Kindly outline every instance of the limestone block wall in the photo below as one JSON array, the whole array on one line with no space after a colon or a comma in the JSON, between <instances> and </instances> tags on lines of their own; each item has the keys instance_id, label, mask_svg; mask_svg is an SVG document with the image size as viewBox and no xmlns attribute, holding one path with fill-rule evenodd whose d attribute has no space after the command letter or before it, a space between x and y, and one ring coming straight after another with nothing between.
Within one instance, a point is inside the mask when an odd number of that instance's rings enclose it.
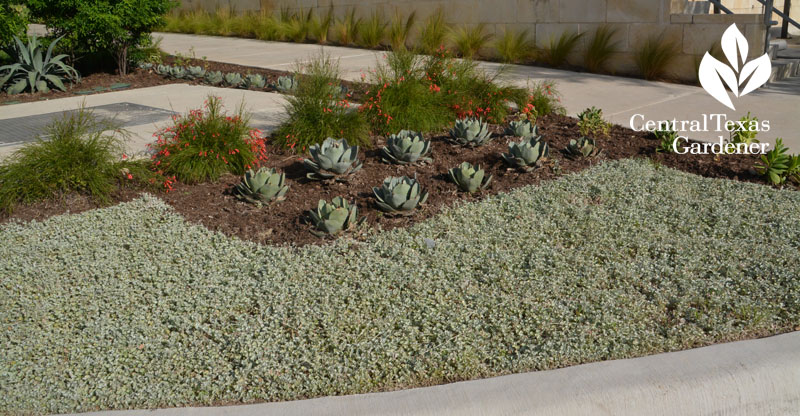
<instances>
[{"instance_id":1,"label":"limestone block wall","mask_svg":"<svg viewBox=\"0 0 800 416\"><path fill-rule=\"evenodd\" d=\"M660 35L675 42L681 51L671 70L676 77L687 80L695 80L698 60L720 37L729 24L735 23L750 42L752 55L757 55L762 46L765 33L762 16L757 14L717 15L682 15L686 0L425 0L182 0L181 8L185 10L200 8L210 11L223 7L235 12L290 10L306 12L311 9L320 14L327 13L332 6L335 15L343 16L353 7L359 15L366 17L378 13L389 19L396 14L404 16L416 10L418 27L427 16L439 9L443 11L449 24L457 25L485 24L489 32L500 34L507 30L527 30L538 46L545 46L552 37L556 37L565 31L577 31L587 33L571 59L571 63L580 65L583 52L595 29L601 25L608 25L616 29L620 52L612 59L611 70L622 73L635 73L633 54L642 41L651 36Z\"/></svg>"}]
</instances>

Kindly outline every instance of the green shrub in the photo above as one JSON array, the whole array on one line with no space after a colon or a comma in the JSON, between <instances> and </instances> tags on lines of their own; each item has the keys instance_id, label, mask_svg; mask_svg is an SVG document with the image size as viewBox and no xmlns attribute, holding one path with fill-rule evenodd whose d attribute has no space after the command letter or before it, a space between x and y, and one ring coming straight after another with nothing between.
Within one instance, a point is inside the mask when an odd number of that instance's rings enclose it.
<instances>
[{"instance_id":1,"label":"green shrub","mask_svg":"<svg viewBox=\"0 0 800 416\"><path fill-rule=\"evenodd\" d=\"M439 96L444 104L456 118L473 117L479 117L494 123L502 123L509 114L508 102L513 102L521 108L526 104L526 89L507 85L501 85L496 82L499 73L490 74L482 69L474 61L453 59L447 51L440 51L427 59L425 67L426 77L430 80L432 89L436 92L440 92Z\"/></svg>"},{"instance_id":2,"label":"green shrub","mask_svg":"<svg viewBox=\"0 0 800 416\"><path fill-rule=\"evenodd\" d=\"M787 180L791 180L796 183L800 183L800 155L790 155L787 148L783 145L782 138L778 138L773 149L762 155L760 162L756 164L755 169L762 175L773 185L783 185Z\"/></svg>"},{"instance_id":3,"label":"green shrub","mask_svg":"<svg viewBox=\"0 0 800 416\"><path fill-rule=\"evenodd\" d=\"M53 51L60 38L52 41L46 51L35 35L25 45L19 38L14 37L15 47L10 49L14 63L0 67L0 89L6 87L8 94L16 94L27 91L32 92L48 92L52 86L65 92L64 81L77 81L80 77L75 69L64 62L66 55L59 55L53 56Z\"/></svg>"},{"instance_id":4,"label":"green shrub","mask_svg":"<svg viewBox=\"0 0 800 416\"><path fill-rule=\"evenodd\" d=\"M744 128L738 127L731 131L730 134L729 142L734 144L745 143L743 144L760 143L756 138L758 131L754 126L757 126L758 120L755 116L751 116L751 112L749 112L738 121L744 125Z\"/></svg>"},{"instance_id":5,"label":"green shrub","mask_svg":"<svg viewBox=\"0 0 800 416\"><path fill-rule=\"evenodd\" d=\"M586 69L592 72L600 72L604 70L606 64L613 54L619 51L619 41L614 42L613 39L619 30L603 25L597 28L592 39L587 46L584 57L584 65Z\"/></svg>"},{"instance_id":6,"label":"green shrub","mask_svg":"<svg viewBox=\"0 0 800 416\"><path fill-rule=\"evenodd\" d=\"M249 127L249 116L241 105L233 116L227 115L220 100L210 95L203 109L193 110L183 116L174 118L173 125L157 133L157 139L153 149L156 153L153 157L154 168L160 173L186 183L196 183L216 180L224 173L231 173L241 175L246 171L261 164L265 159L264 141L260 136L260 132Z\"/></svg>"},{"instance_id":7,"label":"green shrub","mask_svg":"<svg viewBox=\"0 0 800 416\"><path fill-rule=\"evenodd\" d=\"M373 131L384 134L391 134L401 130L428 131L440 129L449 124L452 117L450 111L444 106L440 96L433 91L423 68L423 58L402 48L386 55L386 62L378 64L364 102L360 109L372 127Z\"/></svg>"},{"instance_id":8,"label":"green shrub","mask_svg":"<svg viewBox=\"0 0 800 416\"><path fill-rule=\"evenodd\" d=\"M178 3L172 0L28 0L27 4L34 18L41 19L56 36L65 36L66 46L74 51L108 53L115 56L118 70L122 74L127 74L129 59L128 54L130 50L145 43L154 29L165 24L164 15Z\"/></svg>"},{"instance_id":9,"label":"green shrub","mask_svg":"<svg viewBox=\"0 0 800 416\"><path fill-rule=\"evenodd\" d=\"M76 111L66 113L47 127L44 136L33 143L27 144L6 159L0 167L0 209L10 213L16 203L30 203L74 192L86 194L101 203L109 203L111 194L124 182L134 180L138 182L151 177L143 163L123 160L125 133L113 122L96 118L91 111L81 108Z\"/></svg>"},{"instance_id":10,"label":"green shrub","mask_svg":"<svg viewBox=\"0 0 800 416\"><path fill-rule=\"evenodd\" d=\"M359 31L359 46L370 48L374 48L380 45L385 40L387 24L379 13L375 12L370 17L370 18L363 22Z\"/></svg>"},{"instance_id":11,"label":"green shrub","mask_svg":"<svg viewBox=\"0 0 800 416\"><path fill-rule=\"evenodd\" d=\"M554 67L558 67L564 65L582 37L583 37L583 33L565 31L557 38L551 37L547 46L543 51L542 58L546 63Z\"/></svg>"},{"instance_id":12,"label":"green shrub","mask_svg":"<svg viewBox=\"0 0 800 416\"><path fill-rule=\"evenodd\" d=\"M28 20L28 11L23 2L19 0L0 0L0 49L12 44L14 36L22 37L26 35Z\"/></svg>"},{"instance_id":13,"label":"green shrub","mask_svg":"<svg viewBox=\"0 0 800 416\"><path fill-rule=\"evenodd\" d=\"M651 35L639 44L634 53L634 61L641 76L648 80L662 79L667 75L667 71L670 65L678 55L679 49L677 43L672 40L665 40L664 35Z\"/></svg>"},{"instance_id":14,"label":"green shrub","mask_svg":"<svg viewBox=\"0 0 800 416\"><path fill-rule=\"evenodd\" d=\"M419 52L426 54L432 54L440 50L445 48L445 42L448 31L448 27L444 19L444 14L442 9L438 9L426 19L423 27L419 35Z\"/></svg>"},{"instance_id":15,"label":"green shrub","mask_svg":"<svg viewBox=\"0 0 800 416\"><path fill-rule=\"evenodd\" d=\"M399 13L395 14L388 29L388 36L390 44L393 50L405 49L407 39L416 21L416 11L413 11L404 21Z\"/></svg>"},{"instance_id":16,"label":"green shrub","mask_svg":"<svg viewBox=\"0 0 800 416\"><path fill-rule=\"evenodd\" d=\"M526 105L520 107L522 112L526 114L526 108L529 103L533 108L534 115L541 116L552 114L564 115L567 112L561 103L561 96L553 81L545 80L544 81L536 82L528 86L529 97Z\"/></svg>"},{"instance_id":17,"label":"green shrub","mask_svg":"<svg viewBox=\"0 0 800 416\"><path fill-rule=\"evenodd\" d=\"M460 56L471 59L479 55L481 51L491 39L492 35L486 32L486 26L483 22L470 27L462 25L452 30L451 34L453 43Z\"/></svg>"},{"instance_id":18,"label":"green shrub","mask_svg":"<svg viewBox=\"0 0 800 416\"><path fill-rule=\"evenodd\" d=\"M578 114L578 121L577 125L582 136L588 136L595 138L608 135L611 125L603 119L602 109L593 106L586 109L582 112Z\"/></svg>"},{"instance_id":19,"label":"green shrub","mask_svg":"<svg viewBox=\"0 0 800 416\"><path fill-rule=\"evenodd\" d=\"M671 129L665 126L660 126L657 130L653 131L654 136L659 142L656 149L657 152L670 153L674 152L674 142L679 138L677 131Z\"/></svg>"},{"instance_id":20,"label":"green shrub","mask_svg":"<svg viewBox=\"0 0 800 416\"><path fill-rule=\"evenodd\" d=\"M535 46L529 37L529 31L526 29L516 32L507 28L495 43L495 48L499 56L504 63L519 63L531 59L535 56Z\"/></svg>"},{"instance_id":21,"label":"green shrub","mask_svg":"<svg viewBox=\"0 0 800 416\"><path fill-rule=\"evenodd\" d=\"M368 126L361 113L351 106L347 95L344 95L339 84L339 65L324 53L307 64L297 66L295 77L298 79L296 90L293 95L287 97L286 112L288 116L286 120L273 135L273 142L285 148L297 148L304 152L310 145L322 143L327 137L342 137L354 145L370 146Z\"/></svg>"}]
</instances>

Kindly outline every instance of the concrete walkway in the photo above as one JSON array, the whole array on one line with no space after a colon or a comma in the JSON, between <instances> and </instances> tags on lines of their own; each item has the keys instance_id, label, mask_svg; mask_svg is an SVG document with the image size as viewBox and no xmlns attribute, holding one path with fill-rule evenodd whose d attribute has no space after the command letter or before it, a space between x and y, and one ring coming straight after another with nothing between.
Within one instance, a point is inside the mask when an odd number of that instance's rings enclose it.
<instances>
[{"instance_id":1,"label":"concrete walkway","mask_svg":"<svg viewBox=\"0 0 800 416\"><path fill-rule=\"evenodd\" d=\"M759 134L761 141L774 142L775 137L781 137L795 152L800 150L800 77L761 89L733 101L738 111L733 111L719 103L699 87L641 80L528 66L511 65L505 68L504 79L514 84L524 86L530 81L555 80L569 114L574 115L590 106L600 107L612 122L629 127L632 115L643 114L647 120L702 120L702 114L724 114L730 119L738 119L749 111L760 119L770 120L770 131ZM198 58L205 57L209 60L280 70L291 69L295 61L304 61L323 50L340 61L343 77L349 80L357 80L382 58L383 52L349 48L231 38L164 33L157 33L163 50L169 53L195 54ZM682 131L684 135L697 140L717 141L720 134L727 138L727 132L696 132ZM488 70L497 70L501 65L493 63L482 63Z\"/></svg>"},{"instance_id":2,"label":"concrete walkway","mask_svg":"<svg viewBox=\"0 0 800 416\"><path fill-rule=\"evenodd\" d=\"M298 401L222 407L178 408L155 410L117 411L96 412L91 415L126 416L206 416L219 415L242 416L313 416L317 415L368 416L391 416L550 415L567 416L578 415L607 416L760 415L797 415L800 407L800 331L768 338L716 345L697 349L632 359L601 362L548 371L525 373L494 378L392 392L323 398Z\"/></svg>"},{"instance_id":3,"label":"concrete walkway","mask_svg":"<svg viewBox=\"0 0 800 416\"><path fill-rule=\"evenodd\" d=\"M273 129L279 125L284 114L283 107L285 100L283 94L184 84L168 85L89 95L10 105L0 107L0 125L14 123L21 117L43 116L43 123L47 124L49 120L60 115L64 111L74 110L83 105L88 108L97 107L99 111L105 106L123 103L135 105L145 117L129 117L123 112L116 114L118 121L132 134L128 146L131 154L145 152L146 144L154 141L153 134L161 128L170 125L170 115L185 113L192 109L200 108L209 95L220 97L228 112L232 114L240 103L245 102L245 108L253 114L252 127L268 131ZM0 158L8 155L21 146L24 141L20 138L20 142L12 143L0 143ZM41 132L39 131L20 131L20 136L28 140ZM9 119L8 123L2 122Z\"/></svg>"}]
</instances>

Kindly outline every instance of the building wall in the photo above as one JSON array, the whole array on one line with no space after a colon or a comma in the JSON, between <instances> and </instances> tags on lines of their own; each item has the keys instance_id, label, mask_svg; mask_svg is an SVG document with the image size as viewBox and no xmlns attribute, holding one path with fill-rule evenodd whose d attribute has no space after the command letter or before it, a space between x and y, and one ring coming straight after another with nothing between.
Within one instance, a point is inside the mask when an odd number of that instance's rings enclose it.
<instances>
[{"instance_id":1,"label":"building wall","mask_svg":"<svg viewBox=\"0 0 800 416\"><path fill-rule=\"evenodd\" d=\"M690 80L695 79L698 59L716 42L731 23L735 23L750 42L752 55L757 55L765 33L761 15L754 14L721 15L682 15L685 0L445 0L182 0L181 9L188 10L200 8L210 11L220 8L226 8L237 13L280 10L285 8L296 12L312 9L321 14L333 7L334 14L342 16L353 7L361 17L379 13L389 19L397 13L404 16L416 10L418 26L424 18L438 9L442 9L449 24L459 25L486 24L489 31L498 35L507 29L518 30L527 29L538 46L545 46L549 40L565 31L578 31L587 33L572 59L573 63L580 64L582 53L594 30L602 24L616 28L620 52L612 61L612 68L618 72L634 72L633 52L642 41L651 35L661 35L677 43L681 52L673 69L674 74L680 78Z\"/></svg>"}]
</instances>

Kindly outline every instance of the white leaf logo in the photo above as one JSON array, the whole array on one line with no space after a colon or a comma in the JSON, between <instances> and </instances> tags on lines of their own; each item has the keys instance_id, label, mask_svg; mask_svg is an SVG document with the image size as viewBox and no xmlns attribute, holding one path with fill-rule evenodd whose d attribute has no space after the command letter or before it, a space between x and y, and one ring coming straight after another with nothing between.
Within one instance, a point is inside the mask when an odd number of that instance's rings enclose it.
<instances>
[{"instance_id":1,"label":"white leaf logo","mask_svg":"<svg viewBox=\"0 0 800 416\"><path fill-rule=\"evenodd\" d=\"M706 52L701 62L698 73L699 82L708 93L724 105L735 111L735 108L725 86L737 97L743 96L765 84L769 79L771 72L771 60L766 53L757 59L747 62L749 47L746 39L734 24L732 24L723 34L721 41L722 50L729 64L723 63Z\"/></svg>"}]
</instances>

